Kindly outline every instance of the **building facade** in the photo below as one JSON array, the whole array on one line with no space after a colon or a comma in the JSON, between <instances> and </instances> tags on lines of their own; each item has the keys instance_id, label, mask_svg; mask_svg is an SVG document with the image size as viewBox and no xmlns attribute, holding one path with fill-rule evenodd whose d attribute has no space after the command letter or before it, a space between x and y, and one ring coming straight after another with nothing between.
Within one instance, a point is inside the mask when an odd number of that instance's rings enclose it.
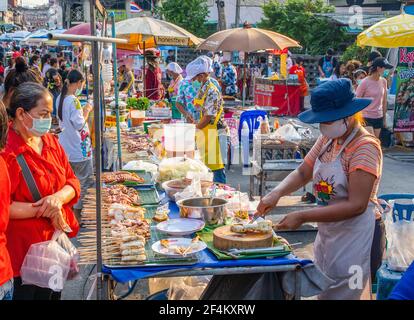
<instances>
[{"instance_id":1,"label":"building facade","mask_svg":"<svg viewBox=\"0 0 414 320\"><path fill-rule=\"evenodd\" d=\"M41 6L30 8L25 8L27 7L20 8L20 12L22 13L24 20L24 24L28 31L36 30L41 29L47 28L48 24L48 11L49 7L46 5L42 6Z\"/></svg>"}]
</instances>

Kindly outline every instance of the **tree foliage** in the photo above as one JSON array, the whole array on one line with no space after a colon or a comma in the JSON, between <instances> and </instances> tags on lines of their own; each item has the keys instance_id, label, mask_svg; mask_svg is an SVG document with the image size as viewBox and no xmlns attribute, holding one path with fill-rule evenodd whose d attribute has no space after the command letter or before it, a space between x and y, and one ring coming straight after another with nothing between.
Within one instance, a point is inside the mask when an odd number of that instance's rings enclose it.
<instances>
[{"instance_id":1,"label":"tree foliage","mask_svg":"<svg viewBox=\"0 0 414 320\"><path fill-rule=\"evenodd\" d=\"M368 57L371 50L371 48L369 47L362 48L356 45L358 44L354 43L352 45L348 46L346 50L344 52L341 57L341 60L346 62L350 60L355 59L362 62L365 66L368 61Z\"/></svg>"},{"instance_id":2,"label":"tree foliage","mask_svg":"<svg viewBox=\"0 0 414 320\"><path fill-rule=\"evenodd\" d=\"M170 22L175 24L200 37L204 37L207 32L206 24L209 11L206 0L167 0L162 3L162 7L159 8L159 12L165 17L166 21Z\"/></svg>"},{"instance_id":3,"label":"tree foliage","mask_svg":"<svg viewBox=\"0 0 414 320\"><path fill-rule=\"evenodd\" d=\"M300 42L304 50L310 54L324 54L328 48L338 49L341 44L349 41L350 36L326 18L314 14L320 13L327 13L334 12L334 7L327 5L324 0L287 0L282 3L277 0L273 0L263 6L264 17L258 25L262 28L269 29L288 36Z\"/></svg>"}]
</instances>

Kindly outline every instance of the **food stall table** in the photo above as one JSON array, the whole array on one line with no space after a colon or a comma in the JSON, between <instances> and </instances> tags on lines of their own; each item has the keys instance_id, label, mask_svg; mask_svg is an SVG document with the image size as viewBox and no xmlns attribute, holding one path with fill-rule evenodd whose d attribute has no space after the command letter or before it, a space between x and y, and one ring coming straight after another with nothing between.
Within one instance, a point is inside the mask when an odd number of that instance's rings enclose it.
<instances>
[{"instance_id":1,"label":"food stall table","mask_svg":"<svg viewBox=\"0 0 414 320\"><path fill-rule=\"evenodd\" d=\"M254 93L254 102L256 106L270 107L270 106L279 108L272 112L279 116L283 115L296 116L300 113L300 106L301 92L299 83L290 82L286 80L272 80L264 78L258 78L255 80Z\"/></svg>"},{"instance_id":2,"label":"food stall table","mask_svg":"<svg viewBox=\"0 0 414 320\"><path fill-rule=\"evenodd\" d=\"M103 266L103 272L110 283L116 282L125 283L131 281L136 281L141 279L150 278L187 276L217 275L248 274L270 272L282 273L287 272L295 272L295 278L294 295L296 299L300 299L301 295L301 279L300 275L302 268L312 264L312 261L300 259L291 254L284 257L272 258L227 260L223 261L218 260L207 248L199 254L199 260L196 264L188 265L161 266L149 267L113 267ZM170 218L177 218L179 215L179 210L177 206L174 202L169 202ZM108 292L109 296L113 296L111 292ZM108 288L113 288L113 285L109 285Z\"/></svg>"}]
</instances>

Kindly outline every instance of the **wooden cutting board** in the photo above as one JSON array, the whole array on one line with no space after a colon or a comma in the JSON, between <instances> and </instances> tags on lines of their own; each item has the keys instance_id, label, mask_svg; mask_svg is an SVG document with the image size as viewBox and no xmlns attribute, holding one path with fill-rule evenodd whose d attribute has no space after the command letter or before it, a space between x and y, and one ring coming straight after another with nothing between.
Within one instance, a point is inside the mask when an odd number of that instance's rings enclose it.
<instances>
[{"instance_id":1,"label":"wooden cutting board","mask_svg":"<svg viewBox=\"0 0 414 320\"><path fill-rule=\"evenodd\" d=\"M243 234L239 233L235 233L230 230L232 226L221 226L223 227L216 228L213 233L213 243L214 247L220 250L226 250L235 248L238 249L245 249L256 248L271 247L273 242L273 233L261 234L257 234L249 233Z\"/></svg>"}]
</instances>

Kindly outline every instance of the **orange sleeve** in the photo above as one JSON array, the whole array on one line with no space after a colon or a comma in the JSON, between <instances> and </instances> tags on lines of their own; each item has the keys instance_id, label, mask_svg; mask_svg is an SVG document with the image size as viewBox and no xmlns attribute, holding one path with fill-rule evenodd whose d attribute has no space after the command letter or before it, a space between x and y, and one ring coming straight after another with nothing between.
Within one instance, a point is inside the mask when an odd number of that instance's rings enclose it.
<instances>
[{"instance_id":1,"label":"orange sleeve","mask_svg":"<svg viewBox=\"0 0 414 320\"><path fill-rule=\"evenodd\" d=\"M305 157L304 160L311 168L313 168L317 158L318 158L323 147L327 141L325 140L327 139L322 136L320 136L314 145Z\"/></svg>"},{"instance_id":2,"label":"orange sleeve","mask_svg":"<svg viewBox=\"0 0 414 320\"><path fill-rule=\"evenodd\" d=\"M380 145L376 140L369 138L365 139L354 148L350 149L352 155L349 162L349 174L357 170L362 170L369 173L373 175L378 179L382 173L382 159L383 157Z\"/></svg>"}]
</instances>

